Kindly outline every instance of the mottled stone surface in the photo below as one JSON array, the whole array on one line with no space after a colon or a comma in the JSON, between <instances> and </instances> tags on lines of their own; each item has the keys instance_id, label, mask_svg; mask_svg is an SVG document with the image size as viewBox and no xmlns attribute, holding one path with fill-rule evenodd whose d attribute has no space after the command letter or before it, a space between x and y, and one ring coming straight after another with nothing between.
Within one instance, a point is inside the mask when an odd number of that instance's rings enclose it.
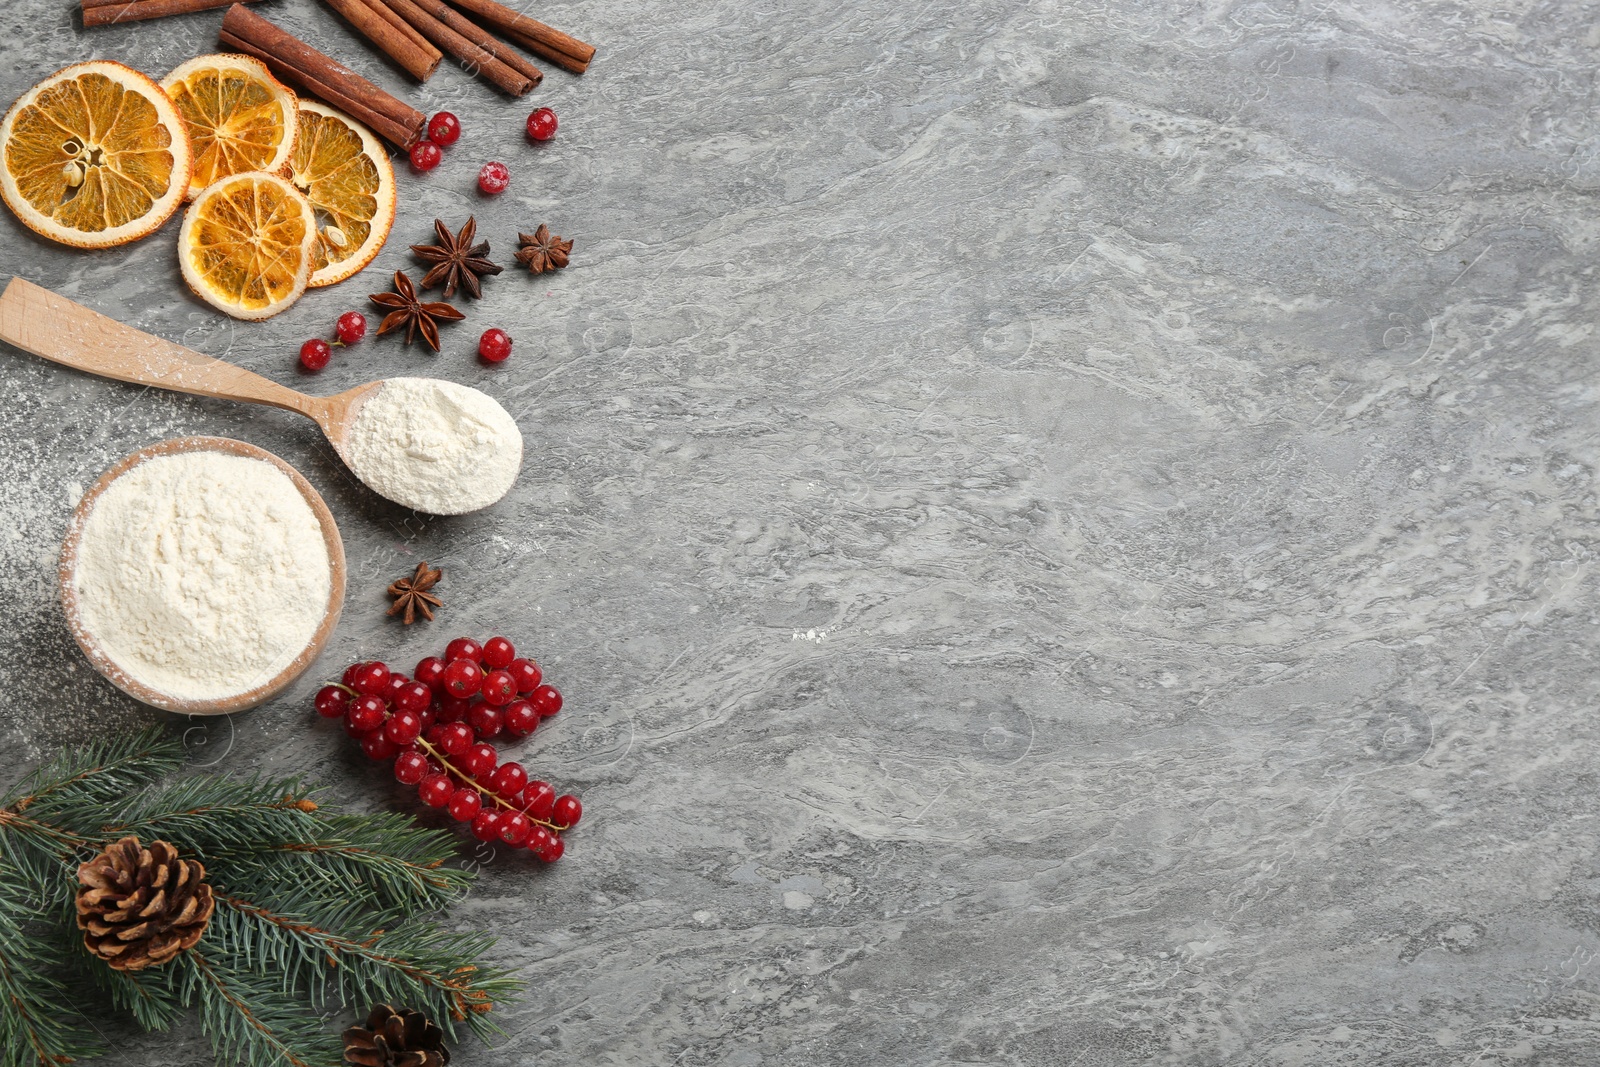
<instances>
[{"instance_id":1,"label":"mottled stone surface","mask_svg":"<svg viewBox=\"0 0 1600 1067\"><path fill-rule=\"evenodd\" d=\"M231 323L185 293L173 257L174 225L133 248L88 254L47 246L0 216L12 268L110 314L290 383L327 393L379 375L430 373L486 388L518 416L529 450L513 496L479 516L431 521L391 507L354 483L303 419L94 380L7 352L0 462L11 496L0 523L0 587L10 619L0 710L9 751L29 754L149 716L86 670L53 603L52 562L71 502L115 457L167 435L216 432L262 444L303 469L338 513L353 573L345 617L322 667L269 707L193 730L197 761L239 770L308 771L354 804L407 803L307 708L318 678L364 656L408 664L458 633L507 633L541 658L570 705L526 746L528 762L586 799L589 815L554 871L498 857L454 922L498 928L535 987L496 1049L462 1048L462 1064L607 1064L1590 1065L1600 1060L1600 873L1596 867L1596 340L1596 6L1582 3L996 2L751 4L732 0L548 0L535 13L602 46L587 77L552 72L532 100L559 110L559 138L533 147L519 133L526 110L448 68L409 98L461 113L468 132L433 176L407 177L396 236L369 271L262 326ZM404 247L472 211L500 256L540 220L577 240L572 268L553 277L500 276L435 358L384 339L340 354L320 379L298 379L293 352L411 260ZM0 9L3 97L89 53L160 72L213 43L218 13L83 33L63 0L23 0ZM425 558L446 568L441 621L405 632L383 616L382 586ZM273 0L258 8L396 88L403 84L312 0ZM206 1056L193 1032L133 1040L127 1064L193 1064ZM512 362L489 370L469 355L479 330L494 323L518 339ZM513 167L513 190L489 202L471 184L489 157Z\"/></svg>"}]
</instances>

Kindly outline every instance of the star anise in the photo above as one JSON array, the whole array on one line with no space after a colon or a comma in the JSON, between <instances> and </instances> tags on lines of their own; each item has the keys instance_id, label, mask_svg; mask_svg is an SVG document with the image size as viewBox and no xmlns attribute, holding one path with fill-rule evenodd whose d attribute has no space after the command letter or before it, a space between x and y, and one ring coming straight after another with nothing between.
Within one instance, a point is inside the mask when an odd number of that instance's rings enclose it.
<instances>
[{"instance_id":1,"label":"star anise","mask_svg":"<svg viewBox=\"0 0 1600 1067\"><path fill-rule=\"evenodd\" d=\"M569 261L569 253L573 246L573 242L552 234L547 225L541 224L533 235L519 234L519 248L515 255L516 261L528 267L533 274L566 267Z\"/></svg>"},{"instance_id":2,"label":"star anise","mask_svg":"<svg viewBox=\"0 0 1600 1067\"><path fill-rule=\"evenodd\" d=\"M372 294L368 299L381 306L393 309L384 318L377 332L380 336L405 325L407 331L406 344L411 344L419 330L430 348L437 353L440 348L437 324L439 320L460 321L466 316L446 302L419 302L413 282L404 271L396 271L394 277L395 293Z\"/></svg>"},{"instance_id":3,"label":"star anise","mask_svg":"<svg viewBox=\"0 0 1600 1067\"><path fill-rule=\"evenodd\" d=\"M388 594L397 599L386 614L392 616L403 613L402 622L406 625L413 624L418 613L431 622L433 618L432 608L442 606L442 600L429 592L442 576L442 570L429 568L427 562L421 562L412 577L399 579L388 587Z\"/></svg>"},{"instance_id":4,"label":"star anise","mask_svg":"<svg viewBox=\"0 0 1600 1067\"><path fill-rule=\"evenodd\" d=\"M443 284L443 298L450 299L459 287L475 299L482 297L480 277L500 274L503 268L486 258L491 246L487 241L474 244L476 226L474 217L470 217L457 235L453 236L440 219L435 221L437 244L410 246L417 257L432 266L422 279L421 287L427 289Z\"/></svg>"}]
</instances>

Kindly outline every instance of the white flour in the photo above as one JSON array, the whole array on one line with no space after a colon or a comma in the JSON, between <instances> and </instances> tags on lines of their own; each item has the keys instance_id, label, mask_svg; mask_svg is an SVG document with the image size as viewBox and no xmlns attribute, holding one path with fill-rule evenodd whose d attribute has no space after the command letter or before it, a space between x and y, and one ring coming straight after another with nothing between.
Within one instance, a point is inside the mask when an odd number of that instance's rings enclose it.
<instances>
[{"instance_id":1,"label":"white flour","mask_svg":"<svg viewBox=\"0 0 1600 1067\"><path fill-rule=\"evenodd\" d=\"M491 505L508 493L520 470L523 440L514 420L495 400L477 390L446 381L421 378L391 378L359 410L349 436L348 459L357 477L382 495L415 510L437 515L463 514Z\"/></svg>"},{"instance_id":2,"label":"white flour","mask_svg":"<svg viewBox=\"0 0 1600 1067\"><path fill-rule=\"evenodd\" d=\"M109 658L136 681L181 700L214 700L242 694L275 677L307 646L325 614L332 582L326 543L314 512L287 475L266 461L215 452L190 452L150 458L119 477L101 494L84 523L73 582L82 623Z\"/></svg>"}]
</instances>

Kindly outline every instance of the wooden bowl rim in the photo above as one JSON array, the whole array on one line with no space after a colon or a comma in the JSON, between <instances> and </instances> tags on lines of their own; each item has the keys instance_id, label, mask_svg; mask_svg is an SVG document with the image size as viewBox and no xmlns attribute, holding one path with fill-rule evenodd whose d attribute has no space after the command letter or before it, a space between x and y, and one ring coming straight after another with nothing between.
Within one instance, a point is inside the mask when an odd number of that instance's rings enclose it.
<instances>
[{"instance_id":1,"label":"wooden bowl rim","mask_svg":"<svg viewBox=\"0 0 1600 1067\"><path fill-rule=\"evenodd\" d=\"M145 703L170 712L193 715L221 715L250 709L281 693L301 675L321 653L340 619L346 586L346 562L341 536L331 511L310 482L285 460L259 447L240 440L208 436L187 436L164 440L129 453L102 474L79 501L70 517L60 556L58 574L63 609L73 637L94 668L120 690ZM211 451L266 461L287 475L316 515L328 553L330 568L329 599L322 620L307 645L285 669L262 685L233 696L212 700L179 699L137 681L101 649L82 622L73 581L83 529L95 503L112 482L145 461L157 457L200 451Z\"/></svg>"}]
</instances>

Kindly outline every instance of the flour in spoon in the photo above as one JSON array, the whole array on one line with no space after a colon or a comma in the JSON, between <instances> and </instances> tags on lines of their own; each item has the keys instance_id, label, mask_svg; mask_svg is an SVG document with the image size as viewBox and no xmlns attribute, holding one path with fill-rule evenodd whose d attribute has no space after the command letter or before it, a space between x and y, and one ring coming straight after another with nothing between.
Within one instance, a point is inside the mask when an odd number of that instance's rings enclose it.
<instances>
[{"instance_id":1,"label":"flour in spoon","mask_svg":"<svg viewBox=\"0 0 1600 1067\"><path fill-rule=\"evenodd\" d=\"M502 406L482 392L451 382L421 378L395 378L384 381L379 390L360 407L350 431L346 451L351 468L360 479L382 495L415 510L437 515L461 514L484 508L502 498L514 483L521 465L522 439L518 426Z\"/></svg>"}]
</instances>

